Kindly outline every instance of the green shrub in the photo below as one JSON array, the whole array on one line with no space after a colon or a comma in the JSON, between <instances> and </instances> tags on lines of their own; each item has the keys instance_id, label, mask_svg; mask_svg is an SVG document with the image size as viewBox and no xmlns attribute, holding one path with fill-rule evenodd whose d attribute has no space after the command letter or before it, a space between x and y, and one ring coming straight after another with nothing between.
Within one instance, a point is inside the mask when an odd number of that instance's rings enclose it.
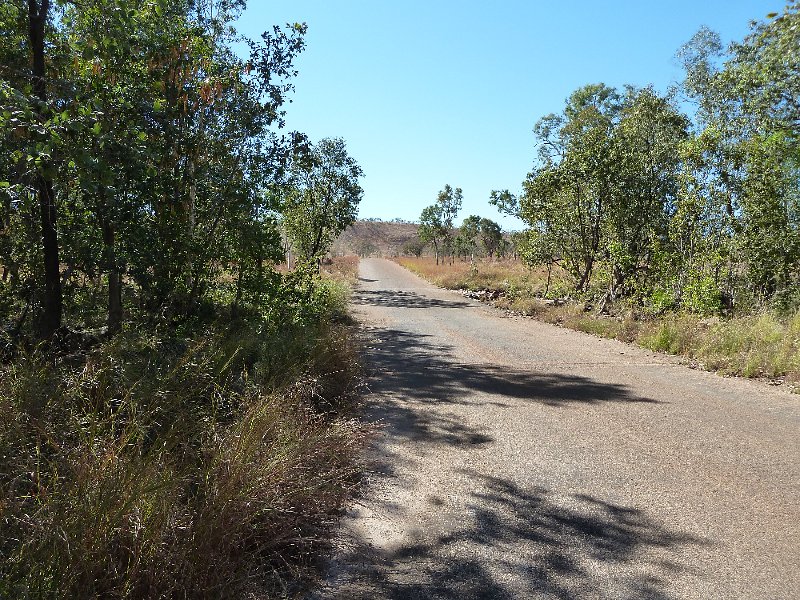
<instances>
[{"instance_id":1,"label":"green shrub","mask_svg":"<svg viewBox=\"0 0 800 600\"><path fill-rule=\"evenodd\" d=\"M772 313L740 317L729 319L703 319L690 315L669 315L658 321L649 333L643 334L639 339L639 343L653 350L683 355L696 359L707 368L745 377L786 377L797 381L800 371L800 310L791 319L782 319Z\"/></svg>"},{"instance_id":2,"label":"green shrub","mask_svg":"<svg viewBox=\"0 0 800 600\"><path fill-rule=\"evenodd\" d=\"M665 287L656 287L650 294L648 299L647 297L646 307L651 314L662 314L675 306L675 300L673 291Z\"/></svg>"},{"instance_id":3,"label":"green shrub","mask_svg":"<svg viewBox=\"0 0 800 600\"><path fill-rule=\"evenodd\" d=\"M721 306L721 294L716 282L711 276L701 273L694 272L690 274L688 281L684 284L681 302L683 309L692 313L703 316L711 315L719 313Z\"/></svg>"},{"instance_id":4,"label":"green shrub","mask_svg":"<svg viewBox=\"0 0 800 600\"><path fill-rule=\"evenodd\" d=\"M672 354L680 354L696 358L698 341L703 339L703 326L699 318L695 316L682 314L671 314L656 322L652 330L644 335L640 342L644 346L657 351L662 351Z\"/></svg>"}]
</instances>

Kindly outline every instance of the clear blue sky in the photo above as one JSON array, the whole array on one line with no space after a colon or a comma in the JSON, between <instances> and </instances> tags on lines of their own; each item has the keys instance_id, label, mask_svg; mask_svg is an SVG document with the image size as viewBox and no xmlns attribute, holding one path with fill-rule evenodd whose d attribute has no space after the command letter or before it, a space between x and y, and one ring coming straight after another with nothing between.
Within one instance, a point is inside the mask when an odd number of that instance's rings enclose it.
<instances>
[{"instance_id":1,"label":"clear blue sky","mask_svg":"<svg viewBox=\"0 0 800 600\"><path fill-rule=\"evenodd\" d=\"M342 137L365 173L360 217L417 219L446 183L464 190L464 205L458 221L472 213L498 220L507 228L520 228L512 219L502 218L488 202L491 189L518 190L535 157L532 129L539 117L562 110L566 96L581 85L599 82L618 87L628 83L639 86L651 84L663 92L682 75L673 55L703 24L719 32L725 43L745 37L751 20L763 20L769 12L782 10L784 1L729 0L499 1L451 0L252 0L237 28L253 39L276 23L307 22L307 47L296 63L299 70L292 104L287 107L287 129L304 131L314 142L324 137Z\"/></svg>"}]
</instances>

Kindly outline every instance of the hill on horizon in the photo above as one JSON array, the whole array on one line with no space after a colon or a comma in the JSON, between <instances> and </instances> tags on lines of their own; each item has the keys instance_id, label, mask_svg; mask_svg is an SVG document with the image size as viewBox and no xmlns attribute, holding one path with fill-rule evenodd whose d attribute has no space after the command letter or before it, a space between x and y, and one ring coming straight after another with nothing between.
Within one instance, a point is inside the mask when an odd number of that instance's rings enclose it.
<instances>
[{"instance_id":1,"label":"hill on horizon","mask_svg":"<svg viewBox=\"0 0 800 600\"><path fill-rule=\"evenodd\" d=\"M362 257L373 256L398 256L404 254L411 245L420 243L418 236L418 224L401 220L387 221L373 219L357 220L341 234L334 243L331 252L334 256L339 255L355 254Z\"/></svg>"}]
</instances>

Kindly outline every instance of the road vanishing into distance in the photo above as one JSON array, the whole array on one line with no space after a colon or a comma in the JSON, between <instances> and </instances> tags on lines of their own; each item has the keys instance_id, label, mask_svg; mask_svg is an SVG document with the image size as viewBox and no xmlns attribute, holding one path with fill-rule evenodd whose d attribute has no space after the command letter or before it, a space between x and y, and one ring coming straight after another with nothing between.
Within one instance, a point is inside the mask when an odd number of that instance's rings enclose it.
<instances>
[{"instance_id":1,"label":"road vanishing into distance","mask_svg":"<svg viewBox=\"0 0 800 600\"><path fill-rule=\"evenodd\" d=\"M587 599L800 599L800 396L750 380L728 379L682 366L674 358L504 313L433 286L391 262L371 258L361 262L360 285L354 297L355 312L365 331L369 390L365 417L381 425L367 456L370 473L361 499L346 515L325 582L314 598L363 599L483 599L530 598Z\"/></svg>"}]
</instances>

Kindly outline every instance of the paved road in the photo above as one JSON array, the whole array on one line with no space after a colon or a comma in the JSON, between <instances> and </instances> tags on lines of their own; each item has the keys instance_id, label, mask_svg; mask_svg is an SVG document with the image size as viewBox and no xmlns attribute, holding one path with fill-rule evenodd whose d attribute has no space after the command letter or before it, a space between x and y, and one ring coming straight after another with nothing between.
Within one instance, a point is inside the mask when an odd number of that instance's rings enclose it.
<instances>
[{"instance_id":1,"label":"paved road","mask_svg":"<svg viewBox=\"0 0 800 600\"><path fill-rule=\"evenodd\" d=\"M319 598L363 599L590 598L669 599L675 598L800 599L800 397L756 383L690 370L669 357L525 319L509 318L495 310L431 286L391 262L362 260L360 289L355 296L356 312L369 334L367 356L371 389L366 416L384 424L369 454L373 470L362 500L345 518L337 554Z\"/></svg>"}]
</instances>

